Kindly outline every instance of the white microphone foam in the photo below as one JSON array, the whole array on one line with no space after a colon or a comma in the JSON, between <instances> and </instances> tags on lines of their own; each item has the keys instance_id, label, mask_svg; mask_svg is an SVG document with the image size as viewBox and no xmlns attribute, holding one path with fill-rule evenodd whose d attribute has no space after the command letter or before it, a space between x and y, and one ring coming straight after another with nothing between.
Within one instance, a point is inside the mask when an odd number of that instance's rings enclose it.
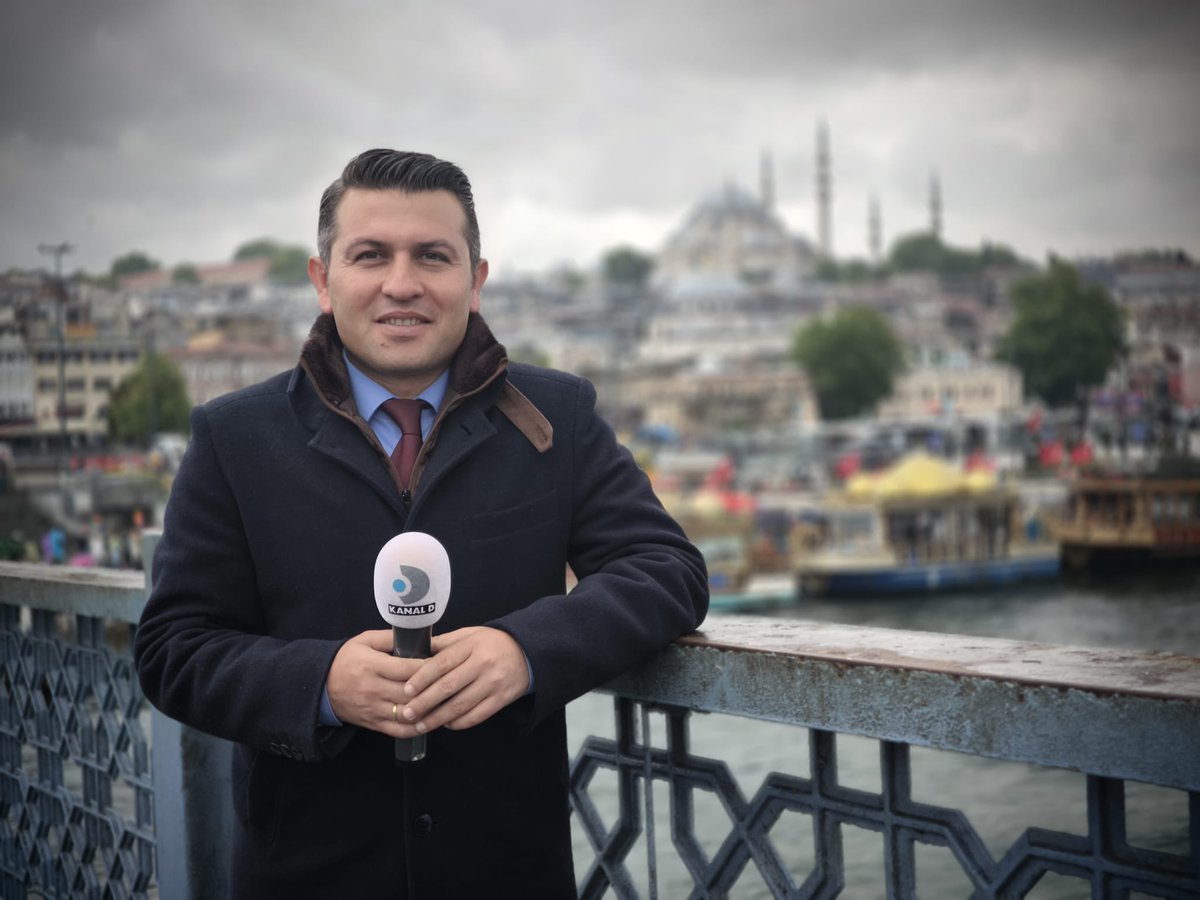
<instances>
[{"instance_id":1,"label":"white microphone foam","mask_svg":"<svg viewBox=\"0 0 1200 900\"><path fill-rule=\"evenodd\" d=\"M449 599L451 582L450 564L445 547L435 538L422 532L406 532L397 535L387 542L379 552L374 569L374 592L377 608L382 618L392 626L407 629L418 629L433 625L442 617Z\"/></svg>"}]
</instances>

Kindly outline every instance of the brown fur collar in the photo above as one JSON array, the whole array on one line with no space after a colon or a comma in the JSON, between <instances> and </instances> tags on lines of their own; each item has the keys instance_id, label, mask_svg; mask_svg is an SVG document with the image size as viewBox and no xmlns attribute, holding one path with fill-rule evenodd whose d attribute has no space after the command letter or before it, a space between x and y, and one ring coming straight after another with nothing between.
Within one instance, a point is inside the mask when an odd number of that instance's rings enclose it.
<instances>
[{"instance_id":1,"label":"brown fur collar","mask_svg":"<svg viewBox=\"0 0 1200 900\"><path fill-rule=\"evenodd\" d=\"M300 363L312 379L317 390L335 407L353 413L357 413L343 355L343 347L331 314L321 314L315 322L301 352ZM484 320L478 313L471 313L465 336L451 363L446 402L476 392L507 368L508 360L505 347L497 341ZM553 430L549 423L527 398L506 380L497 401L501 410L542 453L551 447Z\"/></svg>"},{"instance_id":2,"label":"brown fur collar","mask_svg":"<svg viewBox=\"0 0 1200 900\"><path fill-rule=\"evenodd\" d=\"M321 314L314 323L301 352L301 362L312 377L316 387L334 405L342 408L353 407L352 393L343 355L343 346L331 314ZM483 318L478 313L471 313L463 342L451 363L449 390L458 396L473 393L506 367L508 362L506 350L495 338Z\"/></svg>"}]
</instances>

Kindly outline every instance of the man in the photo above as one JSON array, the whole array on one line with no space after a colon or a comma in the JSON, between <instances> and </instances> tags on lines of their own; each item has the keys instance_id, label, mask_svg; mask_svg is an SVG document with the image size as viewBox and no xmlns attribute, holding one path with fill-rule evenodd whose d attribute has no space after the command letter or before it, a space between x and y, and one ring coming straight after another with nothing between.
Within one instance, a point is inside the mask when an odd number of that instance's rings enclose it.
<instances>
[{"instance_id":1,"label":"man","mask_svg":"<svg viewBox=\"0 0 1200 900\"><path fill-rule=\"evenodd\" d=\"M700 624L708 605L704 560L656 500L647 480L596 413L594 388L580 378L510 362L478 313L486 275L470 185L458 167L424 154L373 149L355 158L321 198L317 256L308 265L321 310L295 370L193 410L191 443L175 481L153 570L153 587L134 644L139 676L148 699L174 719L236 742L232 776L235 810L232 881L238 897L554 898L576 896L570 842L564 705ZM385 542L401 531L427 531L447 547L453 591L427 661L391 657L391 632L381 627L372 591L374 558ZM423 442L407 485L388 460L400 431L380 404L392 397L424 399ZM427 734L428 755L419 762L396 764L393 739ZM566 593L567 566L579 581Z\"/></svg>"}]
</instances>

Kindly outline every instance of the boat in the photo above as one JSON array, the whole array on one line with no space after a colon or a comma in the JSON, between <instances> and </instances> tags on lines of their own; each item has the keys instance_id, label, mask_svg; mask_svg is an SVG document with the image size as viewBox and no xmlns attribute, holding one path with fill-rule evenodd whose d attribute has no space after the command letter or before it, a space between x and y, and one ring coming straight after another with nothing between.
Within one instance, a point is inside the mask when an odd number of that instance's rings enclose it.
<instances>
[{"instance_id":1,"label":"boat","mask_svg":"<svg viewBox=\"0 0 1200 900\"><path fill-rule=\"evenodd\" d=\"M1078 476L1070 483L1066 503L1052 526L1060 543L1064 567L1075 570L1115 562L1200 559L1200 464L1182 459L1174 465L1165 465L1150 473L1136 473L1093 471Z\"/></svg>"},{"instance_id":2,"label":"boat","mask_svg":"<svg viewBox=\"0 0 1200 900\"><path fill-rule=\"evenodd\" d=\"M761 523L757 497L708 484L689 491L677 491L661 484L655 488L660 499L684 529L704 558L706 564L710 594L709 610L713 612L751 612L794 604L796 599L794 580L789 569L786 547L780 551L775 535Z\"/></svg>"},{"instance_id":3,"label":"boat","mask_svg":"<svg viewBox=\"0 0 1200 900\"><path fill-rule=\"evenodd\" d=\"M966 472L932 455L918 451L903 458L880 474L854 476L825 504L823 519L808 523L794 535L793 567L800 596L831 596L907 594L992 587L1055 577L1060 571L1060 550L1047 526L1047 501L1035 502L1036 494L999 481L993 472L982 469Z\"/></svg>"},{"instance_id":4,"label":"boat","mask_svg":"<svg viewBox=\"0 0 1200 900\"><path fill-rule=\"evenodd\" d=\"M748 534L743 531L709 534L695 539L695 545L704 557L708 573L710 593L709 609L713 612L736 612L755 611L793 604L796 598L794 581L788 572L761 568Z\"/></svg>"}]
</instances>

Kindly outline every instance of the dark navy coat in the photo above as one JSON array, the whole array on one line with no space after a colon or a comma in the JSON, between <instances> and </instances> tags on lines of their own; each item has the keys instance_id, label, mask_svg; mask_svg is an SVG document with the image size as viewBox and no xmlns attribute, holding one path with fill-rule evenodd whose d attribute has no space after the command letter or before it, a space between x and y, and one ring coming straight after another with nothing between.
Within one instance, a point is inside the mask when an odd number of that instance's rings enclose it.
<instances>
[{"instance_id":1,"label":"dark navy coat","mask_svg":"<svg viewBox=\"0 0 1200 900\"><path fill-rule=\"evenodd\" d=\"M570 840L564 705L699 625L708 605L704 560L655 498L644 474L596 412L594 389L580 377L508 362L482 320L475 315L453 365L446 400L418 461L411 498L403 495L374 435L355 411L332 319L321 316L295 370L195 409L190 444L174 484L153 569L153 588L134 642L137 667L147 698L168 715L198 729L237 742L232 772L235 812L232 877L238 897L538 898L575 896ZM342 642L361 631L383 627L372 596L372 572L377 551L405 529L429 532L445 545L452 566L452 594L438 632L485 623L514 635L529 659L537 690L473 729L430 733L426 760L397 766L392 738L355 727L327 728L316 724L327 671ZM580 582L566 593L568 565Z\"/></svg>"}]
</instances>

